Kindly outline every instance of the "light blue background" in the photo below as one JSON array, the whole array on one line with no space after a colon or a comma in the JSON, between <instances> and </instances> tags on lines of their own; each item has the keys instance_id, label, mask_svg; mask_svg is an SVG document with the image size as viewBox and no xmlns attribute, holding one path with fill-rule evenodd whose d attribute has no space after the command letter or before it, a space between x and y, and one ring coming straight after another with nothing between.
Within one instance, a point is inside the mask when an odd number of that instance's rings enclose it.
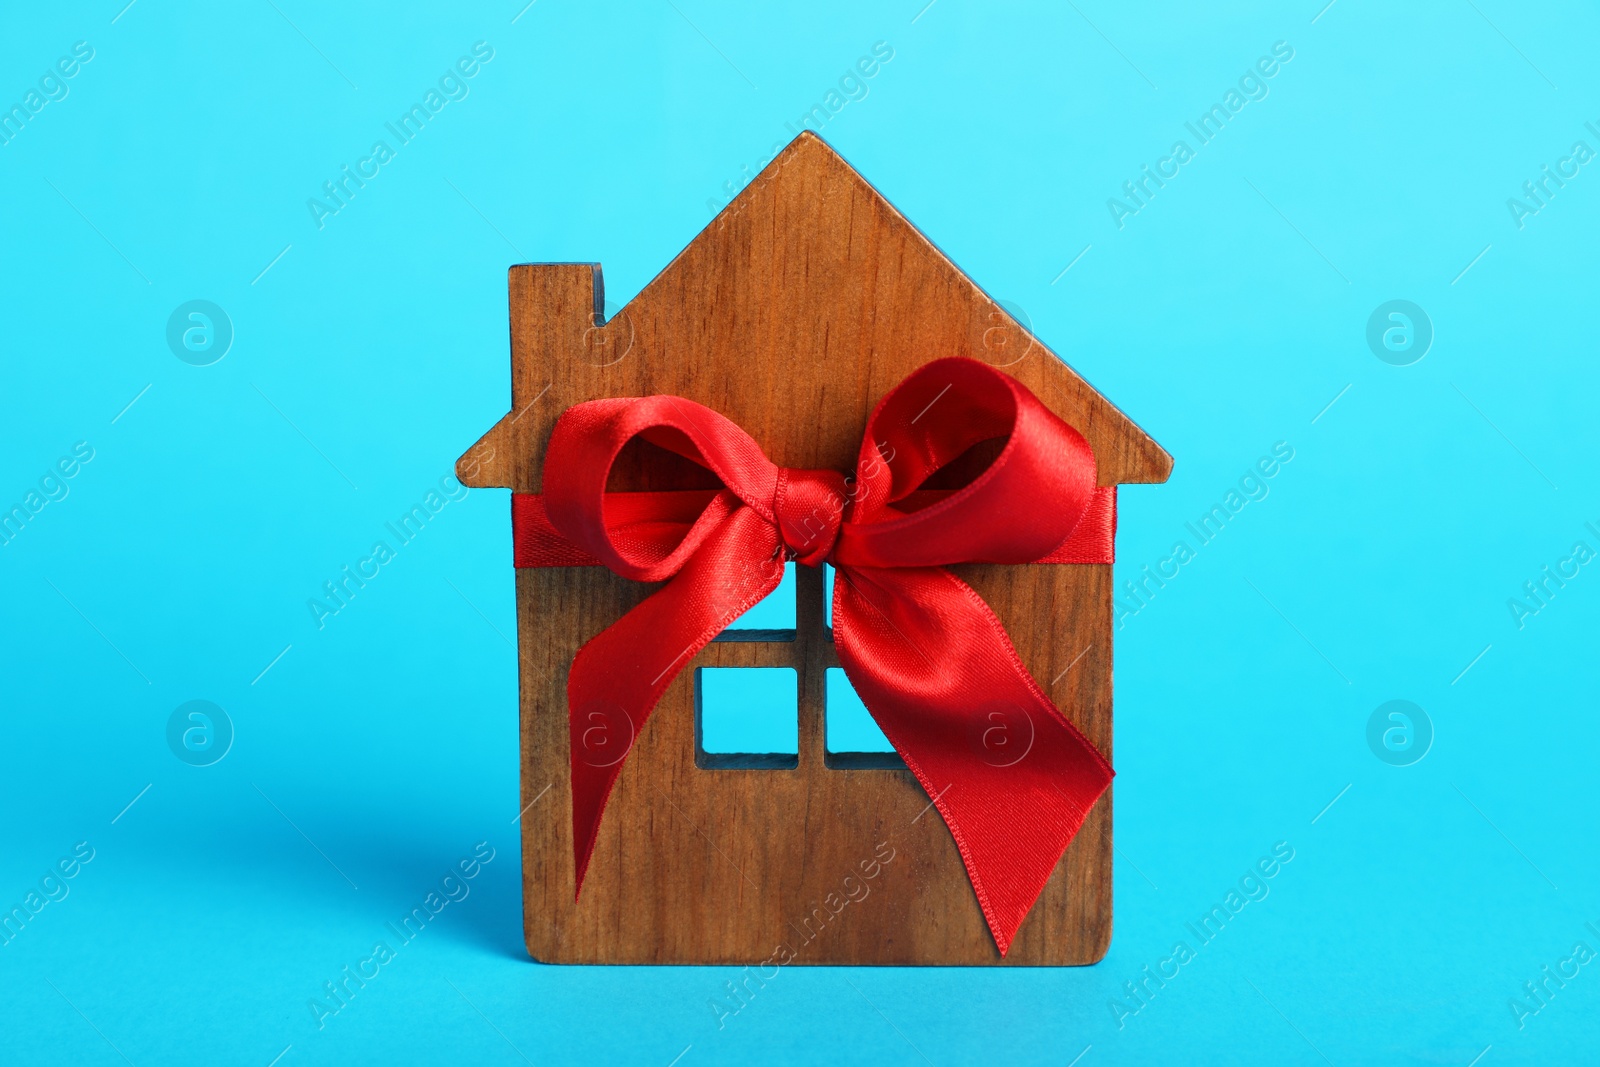
<instances>
[{"instance_id":1,"label":"light blue background","mask_svg":"<svg viewBox=\"0 0 1600 1067\"><path fill-rule=\"evenodd\" d=\"M1597 525L1595 296L1600 174L1591 163L1519 230L1505 202L1600 123L1599 18L1586 4L1489 1L1181 4L817 4L486 2L416 5L101 0L8 7L0 18L0 101L11 104L80 39L96 56L0 153L0 503L9 508L80 440L95 456L1 553L2 901L16 903L79 840L96 856L0 954L1 1060L22 1063L779 1063L1570 1063L1592 1058L1600 1033L1600 966L1590 963L1520 1028L1507 1002L1600 925L1594 662L1600 573L1591 563L1519 630L1506 602ZM526 961L520 937L514 614L506 492L454 499L320 631L305 603L428 493L509 404L505 269L515 261L602 261L611 304L624 303L709 221L709 204L880 40L895 56L822 131L906 216L1177 457L1171 483L1121 493L1118 578L1134 579L1281 440L1295 459L1117 633L1116 929L1109 957L1097 967L1039 971L788 969L720 1029L708 1002L736 970L546 968ZM1279 40L1295 50L1268 88L1120 231L1105 205ZM480 39L495 58L321 231L305 204ZM497 852L470 887L320 1031L306 1004L483 841ZM1280 840L1296 857L1177 977L1120 1027L1109 1003ZM225 307L237 333L227 358L202 369L178 361L163 340L171 310L198 297ZM1403 369L1379 361L1363 339L1369 312L1394 297L1425 307L1437 333L1426 359ZM237 730L231 752L213 767L187 767L166 746L167 716L193 698L220 704ZM1391 698L1424 707L1437 736L1422 762L1396 769L1367 748L1367 716Z\"/></svg>"}]
</instances>

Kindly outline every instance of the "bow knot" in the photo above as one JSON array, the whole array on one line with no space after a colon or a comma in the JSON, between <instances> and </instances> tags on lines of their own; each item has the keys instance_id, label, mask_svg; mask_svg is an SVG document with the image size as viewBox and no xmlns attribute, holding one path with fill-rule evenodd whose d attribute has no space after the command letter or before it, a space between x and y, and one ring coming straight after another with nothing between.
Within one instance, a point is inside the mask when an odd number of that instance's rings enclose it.
<instances>
[{"instance_id":1,"label":"bow knot","mask_svg":"<svg viewBox=\"0 0 1600 1067\"><path fill-rule=\"evenodd\" d=\"M779 468L741 427L710 408L671 395L596 400L569 407L553 430L543 469L544 496L517 499L519 566L603 565L628 579L666 584L579 649L568 676L574 853L579 890L594 849L606 801L630 748L668 685L709 641L779 585L782 558L838 568L831 618L839 662L870 713L928 794L952 833L988 925L1002 954L1113 772L1104 758L1051 701L1020 660L1000 621L979 596L944 567L958 563L1111 562L1115 490L1095 488L1095 457L1086 440L1013 378L977 361L952 357L927 364L890 391L870 416L853 480L835 471ZM630 493L606 491L610 472L624 446L637 437L711 470L722 489ZM923 489L942 467L985 455L994 456L958 488Z\"/></svg>"},{"instance_id":2,"label":"bow knot","mask_svg":"<svg viewBox=\"0 0 1600 1067\"><path fill-rule=\"evenodd\" d=\"M836 471L780 467L772 503L778 534L787 555L802 565L816 567L828 560L841 531L846 500L847 480Z\"/></svg>"}]
</instances>

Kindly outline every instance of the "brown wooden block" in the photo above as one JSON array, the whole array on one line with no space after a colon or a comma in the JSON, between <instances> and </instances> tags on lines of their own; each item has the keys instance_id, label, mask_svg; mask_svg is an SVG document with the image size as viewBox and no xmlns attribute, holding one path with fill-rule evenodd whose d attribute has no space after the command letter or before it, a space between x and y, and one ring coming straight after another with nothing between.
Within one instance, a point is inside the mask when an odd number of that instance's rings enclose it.
<instances>
[{"instance_id":1,"label":"brown wooden block","mask_svg":"<svg viewBox=\"0 0 1600 1067\"><path fill-rule=\"evenodd\" d=\"M578 647L654 590L595 567L516 570L520 669L525 932L530 954L551 963L756 963L785 947L803 964L1086 964L1103 957L1111 935L1112 792L1098 802L1001 960L949 832L907 770L828 766L824 758L824 670L839 663L826 631L821 572L798 567L796 640L710 644L676 678L634 744L608 806L581 900L575 901L565 683ZM600 269L588 264L519 265L510 270L513 409L458 462L458 475L467 485L539 492L544 450L560 412L588 399L668 393L693 399L734 419L781 467L853 469L868 413L909 372L936 358L961 354L1002 367L1087 438L1096 452L1099 485L1166 480L1172 458L975 285L817 136L804 132L623 309L604 322ZM1035 680L1112 763L1112 572L1109 564L953 567L994 608ZM708 769L695 765L694 667L792 666L799 677L799 761L795 769ZM623 465L613 488L690 487L643 465Z\"/></svg>"}]
</instances>

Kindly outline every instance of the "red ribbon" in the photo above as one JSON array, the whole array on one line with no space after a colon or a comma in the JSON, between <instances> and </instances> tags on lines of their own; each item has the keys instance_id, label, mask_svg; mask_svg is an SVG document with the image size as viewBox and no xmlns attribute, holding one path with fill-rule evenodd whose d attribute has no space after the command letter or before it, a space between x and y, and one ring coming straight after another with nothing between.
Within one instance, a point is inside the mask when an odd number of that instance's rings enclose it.
<instances>
[{"instance_id":1,"label":"red ribbon","mask_svg":"<svg viewBox=\"0 0 1600 1067\"><path fill-rule=\"evenodd\" d=\"M1115 487L1096 488L1094 453L1082 435L1051 412L1020 382L983 363L953 357L924 365L888 394L869 419L853 483L835 471L779 468L738 425L709 408L672 395L596 400L568 408L555 427L544 462L543 494L512 497L517 567L601 565L629 579L667 584L579 649L568 679L575 860L580 892L608 797L631 745L667 686L700 649L779 584L785 559L837 568L832 624L840 664L874 719L932 799L955 839L987 923L1002 955L1113 772L1109 764L1056 707L1023 666L997 617L973 590L944 568L952 563L1110 563L1115 523ZM607 493L607 478L622 448L636 436L693 461L720 478L721 490ZM918 490L931 475L982 442L1004 440L998 456L958 491Z\"/></svg>"}]
</instances>

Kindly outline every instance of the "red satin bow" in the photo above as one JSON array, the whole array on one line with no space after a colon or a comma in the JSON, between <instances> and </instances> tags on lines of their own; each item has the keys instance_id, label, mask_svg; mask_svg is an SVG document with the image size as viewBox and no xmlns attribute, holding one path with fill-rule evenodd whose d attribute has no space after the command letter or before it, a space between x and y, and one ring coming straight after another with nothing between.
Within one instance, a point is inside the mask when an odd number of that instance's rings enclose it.
<instances>
[{"instance_id":1,"label":"red satin bow","mask_svg":"<svg viewBox=\"0 0 1600 1067\"><path fill-rule=\"evenodd\" d=\"M1110 765L1050 701L1020 661L998 618L973 590L943 567L955 563L1111 562L1115 488L1096 489L1094 456L1083 436L1052 413L1022 383L980 362L952 357L924 365L887 395L869 419L853 485L839 472L780 468L733 422L705 406L671 395L599 400L574 405L559 418L544 461L544 496L517 494L514 507L518 566L602 565L632 580L668 583L581 648L569 674L574 846L580 891L606 802L634 739L668 685L701 648L778 585L784 558L837 568L832 624L840 663L874 719L927 792L952 833L993 936L1002 955L1093 804L1114 776ZM712 470L723 490L607 494L607 476L624 445L637 436ZM1004 449L977 477L955 492L918 492L925 480L978 443L1001 439Z\"/></svg>"}]
</instances>

